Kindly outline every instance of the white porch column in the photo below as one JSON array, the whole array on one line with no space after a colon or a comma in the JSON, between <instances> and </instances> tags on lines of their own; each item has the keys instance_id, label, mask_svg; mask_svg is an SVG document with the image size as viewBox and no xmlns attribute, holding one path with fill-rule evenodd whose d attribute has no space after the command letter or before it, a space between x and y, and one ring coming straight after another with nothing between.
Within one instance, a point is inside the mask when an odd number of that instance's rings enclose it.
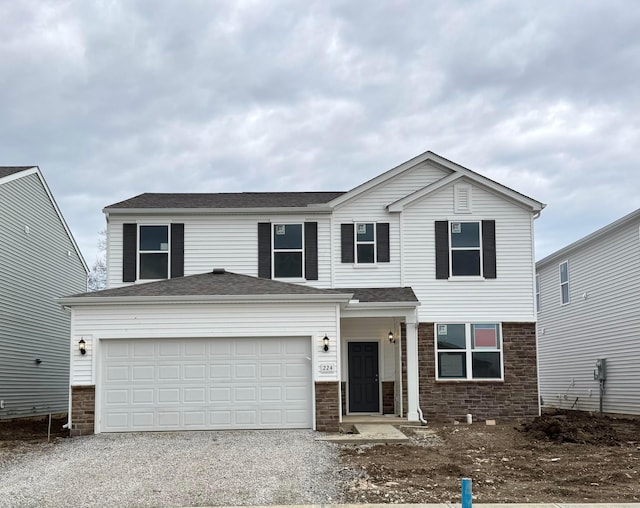
<instances>
[{"instance_id":1,"label":"white porch column","mask_svg":"<svg viewBox=\"0 0 640 508\"><path fill-rule=\"evenodd\" d=\"M419 404L418 357L418 335L417 331L418 327L414 319L406 321L406 350L407 372L407 419L410 421L419 421L418 410Z\"/></svg>"}]
</instances>

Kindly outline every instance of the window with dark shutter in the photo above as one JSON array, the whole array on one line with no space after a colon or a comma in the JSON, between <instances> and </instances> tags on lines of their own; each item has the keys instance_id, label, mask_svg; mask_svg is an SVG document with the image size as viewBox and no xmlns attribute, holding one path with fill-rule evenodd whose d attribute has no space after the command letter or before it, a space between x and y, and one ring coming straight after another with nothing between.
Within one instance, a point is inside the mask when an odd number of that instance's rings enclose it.
<instances>
[{"instance_id":1,"label":"window with dark shutter","mask_svg":"<svg viewBox=\"0 0 640 508\"><path fill-rule=\"evenodd\" d=\"M170 278L181 277L184 275L184 224L180 223L171 224L171 247L170 252L171 256L170 267Z\"/></svg>"},{"instance_id":2,"label":"window with dark shutter","mask_svg":"<svg viewBox=\"0 0 640 508\"><path fill-rule=\"evenodd\" d=\"M262 278L271 279L271 223L258 223L258 276Z\"/></svg>"},{"instance_id":3,"label":"window with dark shutter","mask_svg":"<svg viewBox=\"0 0 640 508\"><path fill-rule=\"evenodd\" d=\"M317 229L317 222L304 222L304 245L305 267L305 278L308 280L318 280L318 252Z\"/></svg>"},{"instance_id":4,"label":"window with dark shutter","mask_svg":"<svg viewBox=\"0 0 640 508\"><path fill-rule=\"evenodd\" d=\"M133 223L124 223L123 228L123 282L135 282L137 274L137 264L136 260L137 256L137 224Z\"/></svg>"},{"instance_id":5,"label":"window with dark shutter","mask_svg":"<svg viewBox=\"0 0 640 508\"><path fill-rule=\"evenodd\" d=\"M436 279L449 279L449 242L448 221L435 221L435 245L436 267Z\"/></svg>"},{"instance_id":6,"label":"window with dark shutter","mask_svg":"<svg viewBox=\"0 0 640 508\"><path fill-rule=\"evenodd\" d=\"M354 263L354 224L341 224L341 263Z\"/></svg>"},{"instance_id":7,"label":"window with dark shutter","mask_svg":"<svg viewBox=\"0 0 640 508\"><path fill-rule=\"evenodd\" d=\"M383 262L385 263L390 262L390 252L389 229L389 223L376 223L376 240L377 244L376 246L377 262Z\"/></svg>"},{"instance_id":8,"label":"window with dark shutter","mask_svg":"<svg viewBox=\"0 0 640 508\"><path fill-rule=\"evenodd\" d=\"M493 279L497 278L496 261L495 223L495 220L482 220L482 235L483 257L483 274L485 279Z\"/></svg>"}]
</instances>

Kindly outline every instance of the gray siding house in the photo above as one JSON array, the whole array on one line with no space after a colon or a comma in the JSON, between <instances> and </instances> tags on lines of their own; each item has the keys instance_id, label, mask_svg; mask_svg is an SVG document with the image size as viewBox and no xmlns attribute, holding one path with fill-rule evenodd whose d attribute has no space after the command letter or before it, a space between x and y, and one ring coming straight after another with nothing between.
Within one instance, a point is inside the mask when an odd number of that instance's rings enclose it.
<instances>
[{"instance_id":1,"label":"gray siding house","mask_svg":"<svg viewBox=\"0 0 640 508\"><path fill-rule=\"evenodd\" d=\"M600 411L600 381L597 374L596 361L604 359L602 409L607 413L640 414L640 295L640 209L537 262L537 288L540 391L544 406L589 411Z\"/></svg>"},{"instance_id":2,"label":"gray siding house","mask_svg":"<svg viewBox=\"0 0 640 508\"><path fill-rule=\"evenodd\" d=\"M0 167L0 420L69 411L69 352L70 315L54 300L62 295L86 290L87 267L38 167Z\"/></svg>"}]
</instances>

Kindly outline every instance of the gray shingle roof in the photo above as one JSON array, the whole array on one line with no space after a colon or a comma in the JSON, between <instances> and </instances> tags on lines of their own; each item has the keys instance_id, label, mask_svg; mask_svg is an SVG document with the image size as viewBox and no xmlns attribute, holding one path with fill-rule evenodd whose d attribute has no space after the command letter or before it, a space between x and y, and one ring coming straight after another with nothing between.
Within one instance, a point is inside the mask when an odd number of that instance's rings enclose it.
<instances>
[{"instance_id":1,"label":"gray shingle roof","mask_svg":"<svg viewBox=\"0 0 640 508\"><path fill-rule=\"evenodd\" d=\"M128 297L139 296L143 297L164 296L198 296L281 295L327 295L341 293L332 290L322 289L249 276L225 271L221 273L210 272L206 273L129 286L73 295L73 297L95 297L96 299L104 297Z\"/></svg>"},{"instance_id":2,"label":"gray shingle roof","mask_svg":"<svg viewBox=\"0 0 640 508\"><path fill-rule=\"evenodd\" d=\"M104 209L122 209L184 208L259 208L282 207L302 207L310 205L326 203L345 193L343 192L243 192L235 193L145 193L123 201L108 206Z\"/></svg>"},{"instance_id":3,"label":"gray shingle roof","mask_svg":"<svg viewBox=\"0 0 640 508\"><path fill-rule=\"evenodd\" d=\"M7 176L35 167L36 166L0 166L0 178L3 178Z\"/></svg>"},{"instance_id":4,"label":"gray shingle roof","mask_svg":"<svg viewBox=\"0 0 640 508\"><path fill-rule=\"evenodd\" d=\"M419 302L411 287L389 287L387 288L338 288L335 290L344 293L353 293L353 299L358 300L363 303L382 302L380 303L403 302Z\"/></svg>"}]
</instances>

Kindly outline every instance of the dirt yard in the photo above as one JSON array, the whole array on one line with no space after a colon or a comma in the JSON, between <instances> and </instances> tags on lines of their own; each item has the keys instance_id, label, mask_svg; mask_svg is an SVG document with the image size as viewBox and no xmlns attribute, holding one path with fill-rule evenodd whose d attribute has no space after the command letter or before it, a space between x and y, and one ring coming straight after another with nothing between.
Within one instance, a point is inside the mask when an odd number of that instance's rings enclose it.
<instances>
[{"instance_id":1,"label":"dirt yard","mask_svg":"<svg viewBox=\"0 0 640 508\"><path fill-rule=\"evenodd\" d=\"M465 424L431 424L425 427L401 427L402 431L410 437L409 443L389 445L342 445L342 460L346 478L350 478L346 486L344 503L404 503L455 502L460 500L460 480L464 477L472 478L474 499L479 502L640 502L640 419L630 419L593 416L583 413L569 412L545 415L526 425L500 424L488 427L483 423ZM59 415L52 420L51 445L47 445L48 417L0 423L0 469L24 453L54 446L57 439L69 435L61 426L66 422L66 415Z\"/></svg>"},{"instance_id":2,"label":"dirt yard","mask_svg":"<svg viewBox=\"0 0 640 508\"><path fill-rule=\"evenodd\" d=\"M401 428L411 439L409 443L388 445L343 445L342 458L345 466L359 470L362 477L352 481L346 493L346 501L353 503L397 503L460 502L460 478L472 478L474 500L485 503L522 502L640 502L640 420L594 416L583 413L570 412L543 415L527 425L500 424L487 427L484 422L471 424L431 424L426 427Z\"/></svg>"}]
</instances>

